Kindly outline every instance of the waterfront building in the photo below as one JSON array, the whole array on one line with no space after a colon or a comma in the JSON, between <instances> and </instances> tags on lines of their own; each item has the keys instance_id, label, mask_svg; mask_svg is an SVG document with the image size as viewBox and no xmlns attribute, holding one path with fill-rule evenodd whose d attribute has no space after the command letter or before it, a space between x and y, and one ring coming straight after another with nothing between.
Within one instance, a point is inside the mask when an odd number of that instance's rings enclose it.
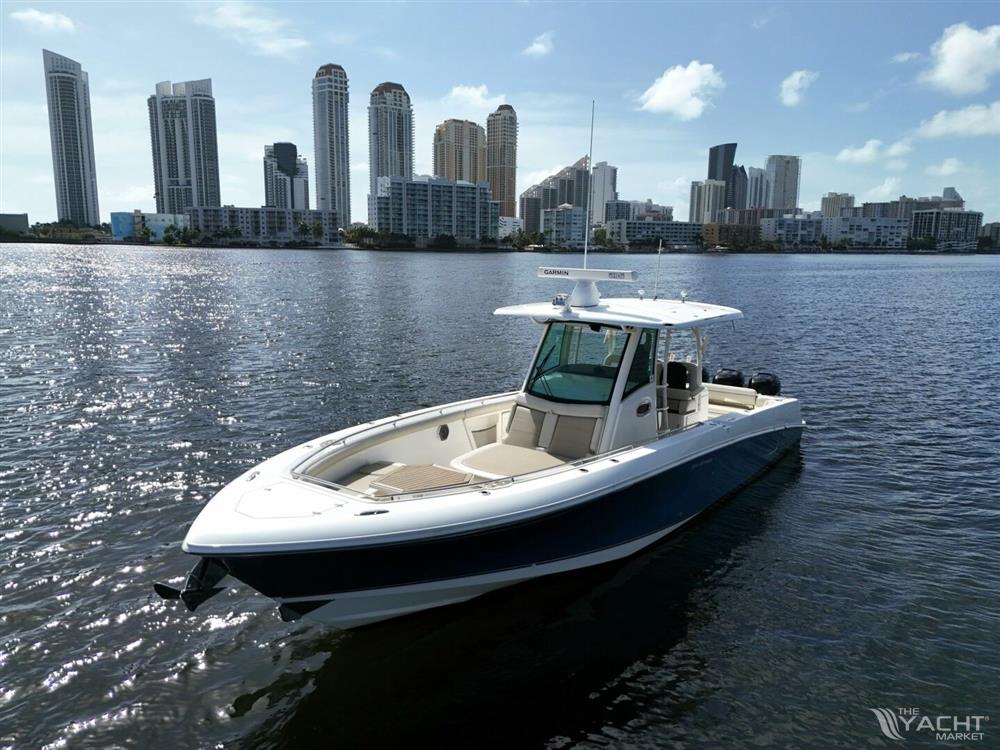
<instances>
[{"instance_id":1,"label":"waterfront building","mask_svg":"<svg viewBox=\"0 0 1000 750\"><path fill-rule=\"evenodd\" d=\"M861 215L865 217L884 218L912 218L914 212L920 210L964 209L964 200L954 187L945 188L943 196L910 197L903 195L894 201L878 202L864 202L861 207Z\"/></svg>"},{"instance_id":2,"label":"waterfront building","mask_svg":"<svg viewBox=\"0 0 1000 750\"><path fill-rule=\"evenodd\" d=\"M491 199L489 183L485 181L476 184L428 176L402 177L380 177L377 184L375 215L378 222L372 227L380 232L408 236L421 243L443 235L453 237L460 242L478 243L482 239L496 240L499 226L499 204Z\"/></svg>"},{"instance_id":3,"label":"waterfront building","mask_svg":"<svg viewBox=\"0 0 1000 750\"><path fill-rule=\"evenodd\" d=\"M629 248L635 245L656 246L661 240L665 248L676 247L693 247L699 245L702 239L703 224L698 222L661 221L646 220L617 220L605 223L608 238L618 244Z\"/></svg>"},{"instance_id":4,"label":"waterfront building","mask_svg":"<svg viewBox=\"0 0 1000 750\"><path fill-rule=\"evenodd\" d=\"M523 232L524 223L522 218L500 215L498 221L498 229L497 238L502 239L511 235Z\"/></svg>"},{"instance_id":5,"label":"waterfront building","mask_svg":"<svg viewBox=\"0 0 1000 750\"><path fill-rule=\"evenodd\" d=\"M16 235L21 235L28 234L29 228L28 214L8 214L4 213L0 215L0 229L5 233Z\"/></svg>"},{"instance_id":6,"label":"waterfront building","mask_svg":"<svg viewBox=\"0 0 1000 750\"><path fill-rule=\"evenodd\" d=\"M369 170L370 182L369 205L369 224L374 227L377 223L375 214L377 210L378 180L382 177L398 177L409 179L413 177L413 115L410 97L400 83L382 82L372 91L368 110L369 130Z\"/></svg>"},{"instance_id":7,"label":"waterfront building","mask_svg":"<svg viewBox=\"0 0 1000 750\"><path fill-rule=\"evenodd\" d=\"M759 244L761 236L761 228L759 224L733 224L705 223L702 230L703 243L706 248L712 248L719 246L741 249Z\"/></svg>"},{"instance_id":8,"label":"waterfront building","mask_svg":"<svg viewBox=\"0 0 1000 750\"><path fill-rule=\"evenodd\" d=\"M516 112L510 104L501 104L487 119L487 178L489 182L493 199L500 203L500 216L515 217L518 124Z\"/></svg>"},{"instance_id":9,"label":"waterfront building","mask_svg":"<svg viewBox=\"0 0 1000 750\"><path fill-rule=\"evenodd\" d=\"M433 170L435 176L454 181L458 180L476 183L486 180L486 131L482 126L467 120L449 119L436 126L433 138Z\"/></svg>"},{"instance_id":10,"label":"waterfront building","mask_svg":"<svg viewBox=\"0 0 1000 750\"><path fill-rule=\"evenodd\" d=\"M768 185L768 195L767 208L795 209L798 205L801 170L801 157L790 155L772 155L767 158L766 168Z\"/></svg>"},{"instance_id":11,"label":"waterfront building","mask_svg":"<svg viewBox=\"0 0 1000 750\"><path fill-rule=\"evenodd\" d=\"M292 209L265 206L260 208L248 207L223 206L219 207L192 207L188 212L190 228L199 234L209 236L228 236L232 239L243 240L259 243L301 241L320 242L327 245L339 243L338 221L335 212L322 210Z\"/></svg>"},{"instance_id":12,"label":"waterfront building","mask_svg":"<svg viewBox=\"0 0 1000 750\"><path fill-rule=\"evenodd\" d=\"M1000 247L1000 222L991 222L982 225L979 235L981 237L988 238L992 243L993 247ZM0 215L0 220L2 220L2 215ZM25 216L25 222L27 219L26 214Z\"/></svg>"},{"instance_id":13,"label":"waterfront building","mask_svg":"<svg viewBox=\"0 0 1000 750\"><path fill-rule=\"evenodd\" d=\"M956 208L938 208L913 210L911 236L916 239L924 239L929 238L935 240L935 249L939 251L954 252L971 252L976 250L984 213Z\"/></svg>"},{"instance_id":14,"label":"waterfront building","mask_svg":"<svg viewBox=\"0 0 1000 750\"><path fill-rule=\"evenodd\" d=\"M214 207L221 205L215 103L212 91L211 78L172 84L168 81L157 83L155 93L148 100L150 128L154 173L155 200L158 213L179 214L194 206Z\"/></svg>"},{"instance_id":15,"label":"waterfront building","mask_svg":"<svg viewBox=\"0 0 1000 750\"><path fill-rule=\"evenodd\" d=\"M547 245L570 248L583 248L587 230L586 211L585 207L563 204L555 208L544 210L542 218L542 231Z\"/></svg>"},{"instance_id":16,"label":"waterfront building","mask_svg":"<svg viewBox=\"0 0 1000 750\"><path fill-rule=\"evenodd\" d=\"M823 237L823 219L809 217L800 214L783 216L776 218L765 218L760 220L761 232L761 240L775 242L785 247L793 247L805 245L818 245Z\"/></svg>"},{"instance_id":17,"label":"waterfront building","mask_svg":"<svg viewBox=\"0 0 1000 750\"><path fill-rule=\"evenodd\" d=\"M673 207L655 203L650 198L644 201L633 200L629 201L630 211L628 217L618 217L634 220L641 220L646 219L664 221L673 221Z\"/></svg>"},{"instance_id":18,"label":"waterfront building","mask_svg":"<svg viewBox=\"0 0 1000 750\"><path fill-rule=\"evenodd\" d=\"M525 222L525 232L531 234L542 232L542 211L556 208L564 204L585 208L590 181L588 156L584 156L571 165L548 177L540 183L530 187L521 194L521 216Z\"/></svg>"},{"instance_id":19,"label":"waterfront building","mask_svg":"<svg viewBox=\"0 0 1000 750\"><path fill-rule=\"evenodd\" d=\"M788 215L794 215L798 212L781 209L769 209L765 208L739 209L728 208L718 212L717 217L717 223L724 224L731 224L744 225L759 224L762 218L778 218Z\"/></svg>"},{"instance_id":20,"label":"waterfront building","mask_svg":"<svg viewBox=\"0 0 1000 750\"><path fill-rule=\"evenodd\" d=\"M137 209L131 212L112 212L110 216L113 239L120 241L138 239L143 239L143 228L150 229L150 239L156 241L163 241L167 227L172 226L177 230L183 230L190 227L190 220L188 214L174 214L146 213Z\"/></svg>"},{"instance_id":21,"label":"waterfront building","mask_svg":"<svg viewBox=\"0 0 1000 750\"><path fill-rule=\"evenodd\" d=\"M343 227L351 225L351 211L348 116L349 108L349 91L348 78L342 66L330 63L319 67L312 81L312 91L316 206L318 210L335 212Z\"/></svg>"},{"instance_id":22,"label":"waterfront building","mask_svg":"<svg viewBox=\"0 0 1000 750\"><path fill-rule=\"evenodd\" d=\"M592 188L591 201L591 223L595 225L604 223L606 219L606 203L618 199L617 187L617 167L609 165L606 161L595 163L591 175L591 184Z\"/></svg>"},{"instance_id":23,"label":"waterfront building","mask_svg":"<svg viewBox=\"0 0 1000 750\"><path fill-rule=\"evenodd\" d=\"M822 220L822 235L831 244L845 243L850 246L870 248L884 247L898 249L905 248L909 237L910 227L910 220L903 218L888 218L841 216L825 216Z\"/></svg>"},{"instance_id":24,"label":"waterfront building","mask_svg":"<svg viewBox=\"0 0 1000 750\"><path fill-rule=\"evenodd\" d=\"M855 199L854 195L847 193L828 192L821 200L821 210L824 217L833 218L842 216L845 209L853 209Z\"/></svg>"},{"instance_id":25,"label":"waterfront building","mask_svg":"<svg viewBox=\"0 0 1000 750\"><path fill-rule=\"evenodd\" d=\"M727 185L725 181L711 179L703 181L694 181L691 185L689 208L689 223L704 223L715 222L718 212L726 208L725 203Z\"/></svg>"},{"instance_id":26,"label":"waterfront building","mask_svg":"<svg viewBox=\"0 0 1000 750\"><path fill-rule=\"evenodd\" d=\"M750 209L767 208L768 194L769 195L767 174L766 170L755 167L749 167L747 171L747 187L746 208Z\"/></svg>"},{"instance_id":27,"label":"waterfront building","mask_svg":"<svg viewBox=\"0 0 1000 750\"><path fill-rule=\"evenodd\" d=\"M309 209L309 190L308 169L305 159L299 156L295 144L284 142L265 145L263 163L264 167L265 205L274 207L292 209Z\"/></svg>"},{"instance_id":28,"label":"waterfront building","mask_svg":"<svg viewBox=\"0 0 1000 750\"><path fill-rule=\"evenodd\" d=\"M628 220L632 218L632 201L618 200L609 200L605 202L604 217L604 223L617 220Z\"/></svg>"},{"instance_id":29,"label":"waterfront building","mask_svg":"<svg viewBox=\"0 0 1000 750\"><path fill-rule=\"evenodd\" d=\"M43 49L43 63L45 75L50 138L58 219L81 225L94 226L100 223L88 74L77 61Z\"/></svg>"}]
</instances>

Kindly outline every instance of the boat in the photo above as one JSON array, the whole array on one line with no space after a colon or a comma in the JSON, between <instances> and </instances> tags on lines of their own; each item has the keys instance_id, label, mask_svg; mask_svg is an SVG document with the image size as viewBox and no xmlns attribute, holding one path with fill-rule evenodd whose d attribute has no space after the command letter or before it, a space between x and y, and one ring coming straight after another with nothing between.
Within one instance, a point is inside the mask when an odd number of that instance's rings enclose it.
<instances>
[{"instance_id":1,"label":"boat","mask_svg":"<svg viewBox=\"0 0 1000 750\"><path fill-rule=\"evenodd\" d=\"M530 319L541 326L541 335L522 385L517 390L421 409L342 429L282 452L235 478L207 503L188 530L182 550L199 558L183 589L157 582L156 593L195 609L223 589L229 575L275 601L284 621L304 617L345 629L462 601L520 582L628 557L670 535L756 477L798 444L804 428L798 399L782 396L777 376L758 372L745 385L742 373L724 368L709 381L704 365L708 328L743 318L738 308L638 293L634 297L601 298L597 282L636 282L635 271L539 268L540 276L576 284L548 301L497 308L498 316Z\"/></svg>"}]
</instances>

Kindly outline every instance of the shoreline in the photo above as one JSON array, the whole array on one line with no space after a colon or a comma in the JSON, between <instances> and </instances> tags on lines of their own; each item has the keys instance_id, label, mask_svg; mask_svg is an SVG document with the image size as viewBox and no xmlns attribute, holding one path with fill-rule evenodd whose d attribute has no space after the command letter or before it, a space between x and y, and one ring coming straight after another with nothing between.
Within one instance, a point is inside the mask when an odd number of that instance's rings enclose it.
<instances>
[{"instance_id":1,"label":"shoreline","mask_svg":"<svg viewBox=\"0 0 1000 750\"><path fill-rule=\"evenodd\" d=\"M447 254L454 253L510 254L529 253L556 255L583 255L582 249L561 248L522 250L505 247L418 248L401 246L397 247L360 247L352 245L321 245L298 247L283 247L210 244L195 244L137 243L111 240L101 241L43 238L2 238L0 244L27 244L134 247L193 249L234 249L276 251L314 250L319 251L400 252ZM886 248L859 247L847 249L770 249L766 250L740 249L713 251L686 248L682 250L665 250L664 254L682 254L715 256L738 255L901 255L924 256L936 255L955 256L1000 254L1000 248L980 249L965 252L953 251L914 251L903 248ZM657 255L657 248L644 248L632 250L599 248L590 248L589 255Z\"/></svg>"}]
</instances>

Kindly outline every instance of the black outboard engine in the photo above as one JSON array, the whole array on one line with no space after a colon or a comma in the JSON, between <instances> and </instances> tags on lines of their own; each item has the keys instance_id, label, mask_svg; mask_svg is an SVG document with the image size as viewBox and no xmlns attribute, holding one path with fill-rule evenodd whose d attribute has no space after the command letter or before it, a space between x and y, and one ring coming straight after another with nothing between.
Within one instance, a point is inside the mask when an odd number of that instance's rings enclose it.
<instances>
[{"instance_id":1,"label":"black outboard engine","mask_svg":"<svg viewBox=\"0 0 1000 750\"><path fill-rule=\"evenodd\" d=\"M751 375L749 382L749 387L756 391L758 394L768 396L779 396L781 391L781 386L779 377L773 373L759 372Z\"/></svg>"},{"instance_id":2,"label":"black outboard engine","mask_svg":"<svg viewBox=\"0 0 1000 750\"><path fill-rule=\"evenodd\" d=\"M740 387L744 387L745 383L744 376L741 370L725 368L720 368L715 374L712 380L712 384Z\"/></svg>"}]
</instances>

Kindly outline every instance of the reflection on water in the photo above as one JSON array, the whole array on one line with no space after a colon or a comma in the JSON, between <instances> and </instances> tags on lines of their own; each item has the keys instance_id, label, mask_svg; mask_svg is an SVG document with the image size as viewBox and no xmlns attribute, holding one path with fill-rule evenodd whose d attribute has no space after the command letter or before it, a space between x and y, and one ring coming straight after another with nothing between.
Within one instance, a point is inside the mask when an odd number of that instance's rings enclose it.
<instances>
[{"instance_id":1,"label":"reflection on water","mask_svg":"<svg viewBox=\"0 0 1000 750\"><path fill-rule=\"evenodd\" d=\"M991 393L1000 358L995 331L1000 264L986 257L665 256L663 290L743 308L747 321L712 332L710 365L775 370L789 393L802 397L809 424L800 452L682 534L628 561L526 584L464 604L344 634L278 620L272 604L242 587L230 589L192 615L151 595L150 581L182 577L189 565L178 544L199 509L226 481L270 454L339 427L423 406L517 387L539 332L529 321L492 318L493 308L566 291L533 273L552 256L0 246L0 747L151 745L210 746L396 745L425 739L483 745L858 746L878 737L870 706L922 706L928 711L990 713L1000 675L994 632L997 619L1000 447ZM592 265L637 268L648 289L656 258L607 257Z\"/></svg>"}]
</instances>

